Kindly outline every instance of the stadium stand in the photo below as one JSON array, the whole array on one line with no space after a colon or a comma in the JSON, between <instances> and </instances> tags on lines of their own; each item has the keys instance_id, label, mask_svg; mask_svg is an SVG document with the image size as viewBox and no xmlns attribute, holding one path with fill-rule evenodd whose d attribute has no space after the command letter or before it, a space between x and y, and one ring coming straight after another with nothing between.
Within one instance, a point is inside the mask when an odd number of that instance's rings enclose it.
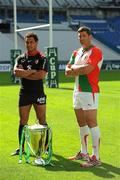
<instances>
[{"instance_id":1,"label":"stadium stand","mask_svg":"<svg viewBox=\"0 0 120 180\"><path fill-rule=\"evenodd\" d=\"M53 6L54 8L71 7L75 8L76 7L84 8L85 6L85 8L90 7L96 7L100 5L105 6L111 4L113 4L113 2L119 3L119 1L105 0L59 0L61 1L57 0L53 0ZM49 0L24 0L26 1L22 0L17 0L16 2L18 7L21 6L32 7L36 6L34 7L47 7L48 9ZM12 0L0 0L0 4L3 5L8 6L12 6L13 2Z\"/></svg>"},{"instance_id":2,"label":"stadium stand","mask_svg":"<svg viewBox=\"0 0 120 180\"><path fill-rule=\"evenodd\" d=\"M71 15L71 17L73 21L77 21L82 20L80 21L85 20L100 20L95 16L90 15L92 16L84 15L80 16L82 15Z\"/></svg>"},{"instance_id":3,"label":"stadium stand","mask_svg":"<svg viewBox=\"0 0 120 180\"><path fill-rule=\"evenodd\" d=\"M108 18L107 20L109 24L109 25L112 29L116 31L120 31L120 16L118 16L116 17Z\"/></svg>"},{"instance_id":4,"label":"stadium stand","mask_svg":"<svg viewBox=\"0 0 120 180\"><path fill-rule=\"evenodd\" d=\"M27 22L25 23L29 22L27 23L32 22L30 23L34 22L33 23L37 22L37 21L35 17L32 13L26 13L28 14L24 13L19 13L18 12L17 17L18 22Z\"/></svg>"},{"instance_id":5,"label":"stadium stand","mask_svg":"<svg viewBox=\"0 0 120 180\"><path fill-rule=\"evenodd\" d=\"M84 25L90 27L92 29L94 37L108 46L119 53L120 53L120 37L118 32L116 32L120 30L120 16L118 17L110 18L102 20L98 18L95 16L88 16L72 15L71 18L71 22L70 26L73 30L77 30L80 25Z\"/></svg>"},{"instance_id":6,"label":"stadium stand","mask_svg":"<svg viewBox=\"0 0 120 180\"><path fill-rule=\"evenodd\" d=\"M71 51L79 46L77 39L76 31L80 25L85 25L90 27L93 32L94 42L98 44L99 46L103 48L105 59L114 60L119 60L120 48L120 11L119 0L59 0L53 0L53 39L54 45L58 47L59 56L59 60L65 60L69 59ZM48 7L49 5L48 0L17 0L17 17L18 27L21 28L37 25L49 22L49 16ZM6 47L6 52L9 52L11 48L14 48L13 23L13 0L0 0L0 22L8 23L9 22L11 26L11 31L9 34L6 30L1 32L5 32L6 34L0 32L0 37L5 43L4 47ZM40 37L40 42L39 46L43 49L41 50L44 51L44 47L48 46L49 42L49 35L48 28L44 28L36 31ZM18 35L18 48L23 50L24 46L23 37L26 32L19 32ZM8 60L10 55L6 53L4 58L1 53L0 60ZM2 43L0 46L0 50L2 53L3 49ZM113 8L113 12L112 14L111 8Z\"/></svg>"},{"instance_id":7,"label":"stadium stand","mask_svg":"<svg viewBox=\"0 0 120 180\"><path fill-rule=\"evenodd\" d=\"M109 29L108 24L106 20L102 20L98 18L95 16L83 16L77 15L79 16L75 15L77 16L72 15L71 18L71 25L75 26L74 25L74 24L79 26L80 25L85 25L91 28L93 32L94 31L103 31L101 30L108 31Z\"/></svg>"},{"instance_id":8,"label":"stadium stand","mask_svg":"<svg viewBox=\"0 0 120 180\"><path fill-rule=\"evenodd\" d=\"M7 0L1 0L1 5L8 6L12 5L11 4L11 1Z\"/></svg>"},{"instance_id":9,"label":"stadium stand","mask_svg":"<svg viewBox=\"0 0 120 180\"><path fill-rule=\"evenodd\" d=\"M120 33L118 32L113 31L115 32L111 32L107 31L109 32L104 32L98 33L100 32L94 33L94 37L105 44L109 47L118 52L119 54L120 52Z\"/></svg>"}]
</instances>

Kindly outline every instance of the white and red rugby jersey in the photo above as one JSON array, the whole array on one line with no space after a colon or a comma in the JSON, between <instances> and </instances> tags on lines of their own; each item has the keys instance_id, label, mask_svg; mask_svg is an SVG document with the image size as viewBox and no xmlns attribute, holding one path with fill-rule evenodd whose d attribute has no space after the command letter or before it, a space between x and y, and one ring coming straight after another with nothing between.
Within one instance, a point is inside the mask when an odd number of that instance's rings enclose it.
<instances>
[{"instance_id":1,"label":"white and red rugby jersey","mask_svg":"<svg viewBox=\"0 0 120 180\"><path fill-rule=\"evenodd\" d=\"M102 52L99 48L95 46L90 46L92 47L85 51L82 47L79 49L75 50L72 54L70 59L69 64L81 65L90 64L93 66L94 66L94 70L90 73L86 75L80 75L75 77L75 85L74 89L83 92L90 92L94 93L99 92L99 88L98 84L100 71L102 64L103 61Z\"/></svg>"}]
</instances>

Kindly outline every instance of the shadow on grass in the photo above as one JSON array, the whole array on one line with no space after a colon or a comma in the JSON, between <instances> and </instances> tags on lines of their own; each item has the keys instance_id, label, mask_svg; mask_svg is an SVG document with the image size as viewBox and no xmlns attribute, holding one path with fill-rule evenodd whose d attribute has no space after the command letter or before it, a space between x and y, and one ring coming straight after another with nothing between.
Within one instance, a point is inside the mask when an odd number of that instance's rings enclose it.
<instances>
[{"instance_id":1,"label":"shadow on grass","mask_svg":"<svg viewBox=\"0 0 120 180\"><path fill-rule=\"evenodd\" d=\"M73 92L73 88L65 87L59 87L60 90L72 90Z\"/></svg>"},{"instance_id":2,"label":"shadow on grass","mask_svg":"<svg viewBox=\"0 0 120 180\"><path fill-rule=\"evenodd\" d=\"M101 166L97 167L85 168L81 168L80 166L80 162L82 161L72 161L59 155L53 154L53 158L54 157L57 159L52 161L53 165L54 164L53 168L52 166L45 166L45 169L49 171L69 171L73 172L77 171L84 172L90 172L97 176L105 178L113 178L117 175L120 175L120 168L113 166L110 164L105 163L103 162Z\"/></svg>"}]
</instances>

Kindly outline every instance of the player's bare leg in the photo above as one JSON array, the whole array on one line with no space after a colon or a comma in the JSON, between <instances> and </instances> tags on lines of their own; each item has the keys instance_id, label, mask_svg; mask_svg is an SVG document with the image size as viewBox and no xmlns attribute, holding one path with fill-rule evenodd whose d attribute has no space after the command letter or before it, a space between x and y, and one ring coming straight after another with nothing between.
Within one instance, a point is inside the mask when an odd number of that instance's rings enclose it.
<instances>
[{"instance_id":1,"label":"player's bare leg","mask_svg":"<svg viewBox=\"0 0 120 180\"><path fill-rule=\"evenodd\" d=\"M81 165L83 167L88 167L97 166L101 164L101 162L99 158L99 152L100 138L100 134L99 127L97 125L97 110L95 109L93 110L88 110L84 111L85 118L88 125L90 129L92 137L92 156L90 157L88 162Z\"/></svg>"},{"instance_id":2,"label":"player's bare leg","mask_svg":"<svg viewBox=\"0 0 120 180\"><path fill-rule=\"evenodd\" d=\"M82 127L87 125L86 119L84 117L84 111L81 109L74 109L77 120L79 127Z\"/></svg>"},{"instance_id":3,"label":"player's bare leg","mask_svg":"<svg viewBox=\"0 0 120 180\"><path fill-rule=\"evenodd\" d=\"M32 105L29 105L25 106L21 106L19 109L20 123L22 125L26 125L28 121L29 117L30 110Z\"/></svg>"},{"instance_id":4,"label":"player's bare leg","mask_svg":"<svg viewBox=\"0 0 120 180\"><path fill-rule=\"evenodd\" d=\"M90 128L96 127L97 125L97 109L92 109L94 110L84 110L84 114L85 120L87 124Z\"/></svg>"},{"instance_id":5,"label":"player's bare leg","mask_svg":"<svg viewBox=\"0 0 120 180\"><path fill-rule=\"evenodd\" d=\"M79 152L74 156L68 158L71 160L77 160L81 159L84 160L88 160L89 158L87 150L88 139L89 131L86 121L86 119L84 117L84 111L81 109L76 109L74 110L75 112L78 124L80 128L80 136L81 144L81 148L80 152Z\"/></svg>"},{"instance_id":6,"label":"player's bare leg","mask_svg":"<svg viewBox=\"0 0 120 180\"><path fill-rule=\"evenodd\" d=\"M39 121L39 124L44 125L46 125L47 124L46 119L46 105L40 105L34 104L34 108L36 113L36 116Z\"/></svg>"},{"instance_id":7,"label":"player's bare leg","mask_svg":"<svg viewBox=\"0 0 120 180\"><path fill-rule=\"evenodd\" d=\"M39 124L43 125L47 125L46 116L46 105L40 105L34 104L34 108L36 112L36 116L38 121L39 121ZM47 133L45 145L46 151L48 150L48 131L47 129Z\"/></svg>"}]
</instances>

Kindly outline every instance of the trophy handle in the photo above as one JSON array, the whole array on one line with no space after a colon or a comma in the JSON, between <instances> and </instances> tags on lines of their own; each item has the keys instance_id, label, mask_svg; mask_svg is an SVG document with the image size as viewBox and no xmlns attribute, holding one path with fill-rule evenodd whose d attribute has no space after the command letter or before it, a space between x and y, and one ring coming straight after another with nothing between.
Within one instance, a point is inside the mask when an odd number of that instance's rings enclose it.
<instances>
[{"instance_id":1,"label":"trophy handle","mask_svg":"<svg viewBox=\"0 0 120 180\"><path fill-rule=\"evenodd\" d=\"M28 125L25 125L22 131L22 133L20 145L19 159L19 163L22 163L22 153L23 155L22 151L22 147L24 143L24 138L26 142L26 150L25 157L27 164L29 161L30 153L28 144L29 144L30 139L28 131Z\"/></svg>"},{"instance_id":2,"label":"trophy handle","mask_svg":"<svg viewBox=\"0 0 120 180\"><path fill-rule=\"evenodd\" d=\"M48 151L46 159L44 160L45 162L44 166L50 164L50 163L52 159L52 132L51 128L48 127L47 131L48 129L48 143L47 148L48 146Z\"/></svg>"},{"instance_id":3,"label":"trophy handle","mask_svg":"<svg viewBox=\"0 0 120 180\"><path fill-rule=\"evenodd\" d=\"M22 133L20 145L19 158L19 163L22 163L22 148L24 141L23 143L25 136L25 131L23 127Z\"/></svg>"}]
</instances>

